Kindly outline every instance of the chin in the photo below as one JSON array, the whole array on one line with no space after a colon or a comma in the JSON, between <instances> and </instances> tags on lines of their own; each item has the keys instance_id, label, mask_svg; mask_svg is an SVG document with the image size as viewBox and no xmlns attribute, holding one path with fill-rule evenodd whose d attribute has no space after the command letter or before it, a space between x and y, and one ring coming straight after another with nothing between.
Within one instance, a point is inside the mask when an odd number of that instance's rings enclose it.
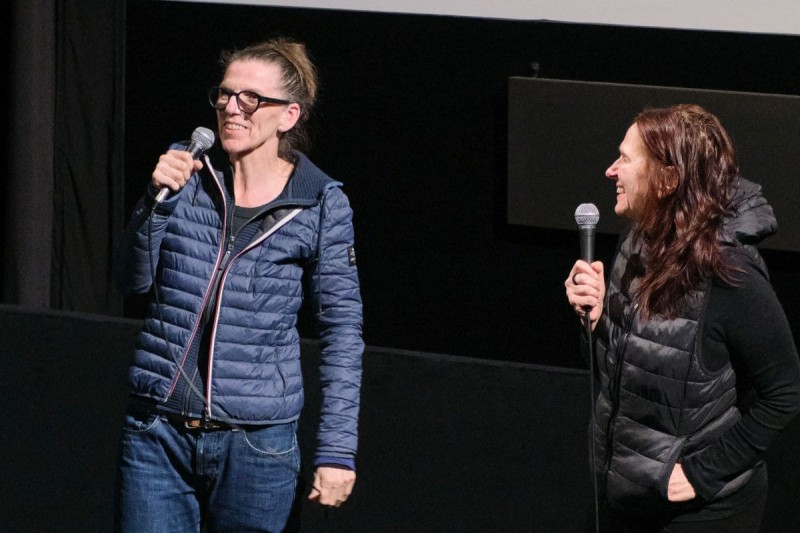
<instances>
[{"instance_id":1,"label":"chin","mask_svg":"<svg viewBox=\"0 0 800 533\"><path fill-rule=\"evenodd\" d=\"M238 152L242 150L240 143L230 140L222 140L221 145L224 151L231 154Z\"/></svg>"}]
</instances>

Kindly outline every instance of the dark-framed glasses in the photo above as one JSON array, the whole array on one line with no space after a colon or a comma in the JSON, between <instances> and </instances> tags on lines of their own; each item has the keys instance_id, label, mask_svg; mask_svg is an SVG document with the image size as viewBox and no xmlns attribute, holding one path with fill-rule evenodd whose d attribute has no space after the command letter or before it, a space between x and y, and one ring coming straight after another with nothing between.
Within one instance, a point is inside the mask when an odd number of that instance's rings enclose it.
<instances>
[{"instance_id":1,"label":"dark-framed glasses","mask_svg":"<svg viewBox=\"0 0 800 533\"><path fill-rule=\"evenodd\" d=\"M245 113L252 113L256 111L262 103L277 105L287 105L292 102L286 100L262 96L252 91L244 91L234 92L222 87L213 87L209 89L209 101L212 107L218 110L224 110L228 104L231 97L235 97L238 106L241 111Z\"/></svg>"}]
</instances>

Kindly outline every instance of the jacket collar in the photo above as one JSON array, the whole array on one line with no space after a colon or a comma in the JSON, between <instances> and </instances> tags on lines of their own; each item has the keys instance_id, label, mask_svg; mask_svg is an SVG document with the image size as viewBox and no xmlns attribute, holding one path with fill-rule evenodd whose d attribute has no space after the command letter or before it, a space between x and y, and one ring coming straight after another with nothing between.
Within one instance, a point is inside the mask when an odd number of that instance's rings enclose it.
<instances>
[{"instance_id":1,"label":"jacket collar","mask_svg":"<svg viewBox=\"0 0 800 533\"><path fill-rule=\"evenodd\" d=\"M313 163L301 152L295 151L297 158L294 170L287 185L285 199L300 205L313 205L317 203L324 192L333 187L341 186L342 184L334 180L328 176Z\"/></svg>"},{"instance_id":2,"label":"jacket collar","mask_svg":"<svg viewBox=\"0 0 800 533\"><path fill-rule=\"evenodd\" d=\"M295 167L285 189L277 199L270 203L270 208L285 206L309 207L318 204L323 194L329 189L342 186L342 183L332 179L314 164L306 155L299 151L295 151L296 157ZM232 176L232 171L230 165L226 165L224 171L214 170L215 178L225 192L226 197L230 200L231 196L229 187Z\"/></svg>"}]
</instances>

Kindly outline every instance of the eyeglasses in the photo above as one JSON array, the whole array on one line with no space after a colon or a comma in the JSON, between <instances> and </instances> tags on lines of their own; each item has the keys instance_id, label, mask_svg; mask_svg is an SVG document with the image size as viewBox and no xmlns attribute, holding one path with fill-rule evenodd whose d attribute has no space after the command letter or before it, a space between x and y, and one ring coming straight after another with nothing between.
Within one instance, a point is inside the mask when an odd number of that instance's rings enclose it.
<instances>
[{"instance_id":1,"label":"eyeglasses","mask_svg":"<svg viewBox=\"0 0 800 533\"><path fill-rule=\"evenodd\" d=\"M234 92L221 87L212 87L209 91L209 101L212 107L218 110L224 110L227 106L232 96L236 98L237 105L243 113L252 113L256 111L262 103L278 105L287 105L292 102L286 100L262 96L252 91L246 91Z\"/></svg>"}]
</instances>

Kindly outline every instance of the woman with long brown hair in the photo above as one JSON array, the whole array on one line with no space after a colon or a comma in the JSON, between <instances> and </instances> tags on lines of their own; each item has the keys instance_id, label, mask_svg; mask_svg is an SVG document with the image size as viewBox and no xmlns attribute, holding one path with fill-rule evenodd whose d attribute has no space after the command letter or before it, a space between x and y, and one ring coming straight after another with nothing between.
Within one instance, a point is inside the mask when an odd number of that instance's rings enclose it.
<instances>
[{"instance_id":1,"label":"woman with long brown hair","mask_svg":"<svg viewBox=\"0 0 800 533\"><path fill-rule=\"evenodd\" d=\"M604 527L606 531L664 532L757 532L767 495L767 474L763 459L765 451L782 428L800 411L800 362L784 312L770 284L766 267L754 245L777 230L776 219L758 186L740 177L732 141L716 116L693 104L666 108L645 110L636 116L619 148L620 156L605 173L616 184L616 214L629 220L606 282L603 262L576 261L565 283L567 298L577 314L589 320L599 383L592 432Z\"/></svg>"}]
</instances>

